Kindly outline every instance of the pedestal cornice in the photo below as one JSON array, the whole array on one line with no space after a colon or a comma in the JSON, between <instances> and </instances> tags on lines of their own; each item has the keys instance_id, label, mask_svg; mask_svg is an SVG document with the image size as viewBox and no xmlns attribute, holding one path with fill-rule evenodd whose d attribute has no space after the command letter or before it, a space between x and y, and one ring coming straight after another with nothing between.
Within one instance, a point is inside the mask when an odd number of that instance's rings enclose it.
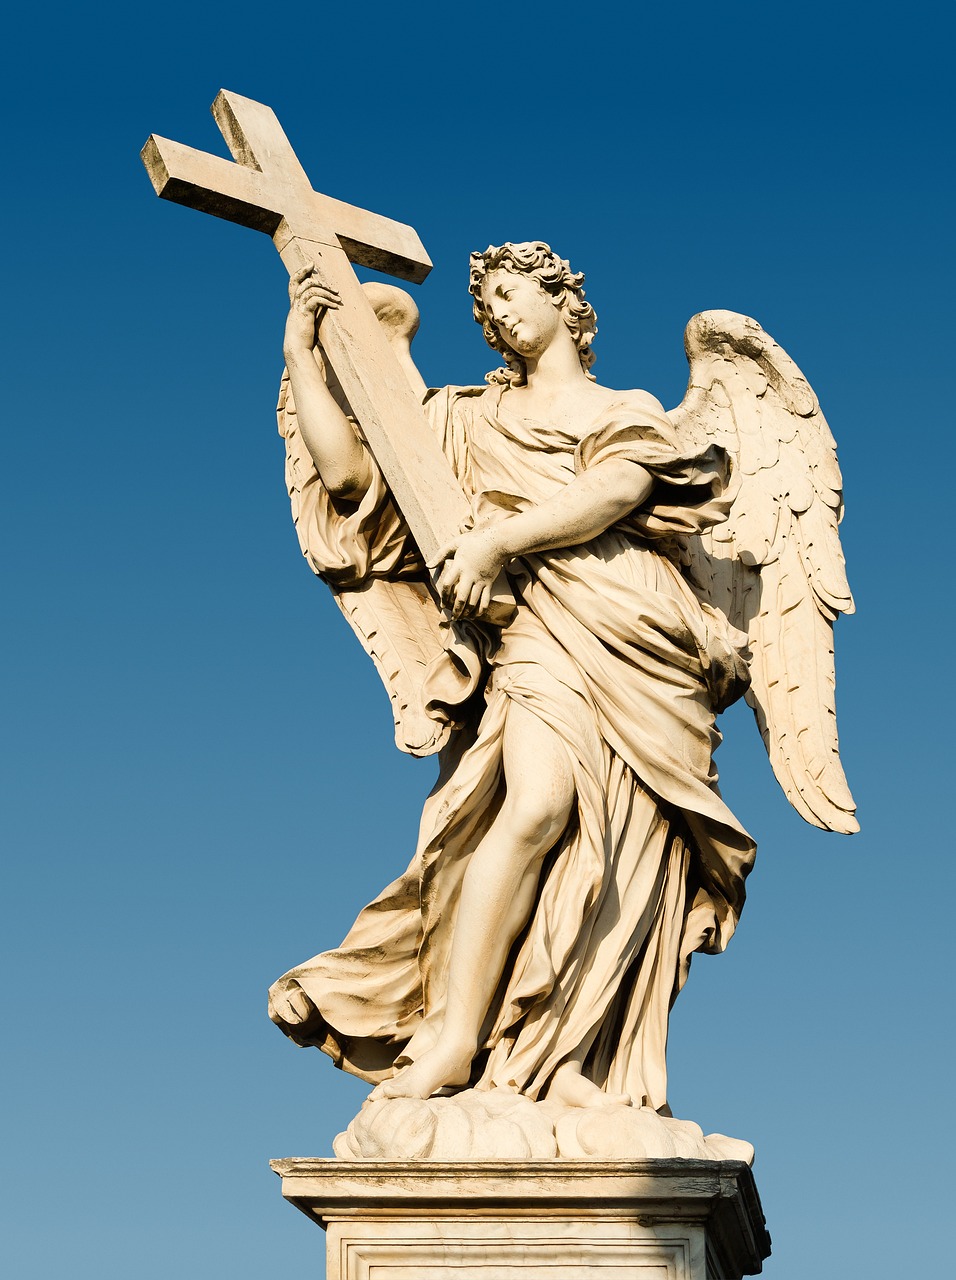
<instances>
[{"instance_id":1,"label":"pedestal cornice","mask_svg":"<svg viewBox=\"0 0 956 1280\"><path fill-rule=\"evenodd\" d=\"M591 1161L552 1160L457 1162L427 1161L347 1161L317 1158L288 1158L271 1161L271 1167L281 1177L283 1196L323 1228L353 1222L470 1220L481 1221L560 1219L567 1223L628 1221L641 1228L658 1229L672 1223L704 1228L710 1276L756 1275L771 1246L751 1169L744 1162L683 1160Z\"/></svg>"}]
</instances>

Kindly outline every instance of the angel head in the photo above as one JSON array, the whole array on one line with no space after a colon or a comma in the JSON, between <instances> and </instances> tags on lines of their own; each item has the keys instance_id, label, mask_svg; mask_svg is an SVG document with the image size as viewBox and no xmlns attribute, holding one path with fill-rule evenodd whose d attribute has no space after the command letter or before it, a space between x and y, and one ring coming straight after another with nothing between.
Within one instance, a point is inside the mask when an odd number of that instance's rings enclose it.
<instances>
[{"instance_id":1,"label":"angel head","mask_svg":"<svg viewBox=\"0 0 956 1280\"><path fill-rule=\"evenodd\" d=\"M597 331L596 314L590 303L585 300L583 273L575 272L544 243L537 241L489 246L485 252L471 254L469 292L474 296L474 317L481 326L487 343L504 357L505 366L487 375L487 382L521 385L527 377L522 347L539 339L539 335L557 318L569 331L576 347L583 371L591 379L590 368L595 358L590 346Z\"/></svg>"}]
</instances>

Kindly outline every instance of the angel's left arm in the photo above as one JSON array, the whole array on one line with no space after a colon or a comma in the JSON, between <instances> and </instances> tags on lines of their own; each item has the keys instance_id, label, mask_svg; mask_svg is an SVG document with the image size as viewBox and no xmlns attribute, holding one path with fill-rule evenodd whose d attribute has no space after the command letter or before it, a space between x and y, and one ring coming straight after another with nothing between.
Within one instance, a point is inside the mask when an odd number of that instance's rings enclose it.
<instances>
[{"instance_id":1,"label":"angel's left arm","mask_svg":"<svg viewBox=\"0 0 956 1280\"><path fill-rule=\"evenodd\" d=\"M514 557L546 550L579 545L593 539L634 510L650 495L655 480L645 468L631 460L611 457L579 473L566 487L540 504L496 523L463 533L444 547L433 562L447 561L438 586L443 598L457 616L471 609L483 610L492 584L503 565Z\"/></svg>"},{"instance_id":2,"label":"angel's left arm","mask_svg":"<svg viewBox=\"0 0 956 1280\"><path fill-rule=\"evenodd\" d=\"M563 489L549 499L492 527L505 561L517 556L584 543L597 536L630 513L650 495L654 482L650 472L631 460L610 458L580 473Z\"/></svg>"}]
</instances>

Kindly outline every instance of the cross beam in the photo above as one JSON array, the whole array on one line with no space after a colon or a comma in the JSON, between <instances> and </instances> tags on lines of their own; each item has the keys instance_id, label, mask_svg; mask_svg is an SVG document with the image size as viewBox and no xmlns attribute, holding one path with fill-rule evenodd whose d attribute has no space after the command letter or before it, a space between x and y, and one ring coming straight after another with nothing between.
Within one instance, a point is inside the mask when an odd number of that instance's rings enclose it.
<instances>
[{"instance_id":1,"label":"cross beam","mask_svg":"<svg viewBox=\"0 0 956 1280\"><path fill-rule=\"evenodd\" d=\"M368 445L426 560L457 533L469 514L469 504L381 328L351 265L355 263L414 282L422 282L432 265L416 232L411 227L315 192L272 110L263 104L222 89L211 110L236 164L152 134L142 151L143 161L158 196L270 234L290 275L311 261L343 300L340 308L325 312L318 329L322 347L363 430ZM507 596L497 592L493 613L502 621L509 611Z\"/></svg>"}]
</instances>

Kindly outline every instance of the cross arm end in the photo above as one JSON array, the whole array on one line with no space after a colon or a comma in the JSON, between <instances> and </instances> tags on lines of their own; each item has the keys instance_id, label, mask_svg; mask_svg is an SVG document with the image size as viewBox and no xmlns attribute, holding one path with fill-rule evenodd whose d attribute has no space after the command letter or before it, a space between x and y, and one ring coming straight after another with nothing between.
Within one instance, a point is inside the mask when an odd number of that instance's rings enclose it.
<instances>
[{"instance_id":1,"label":"cross arm end","mask_svg":"<svg viewBox=\"0 0 956 1280\"><path fill-rule=\"evenodd\" d=\"M166 141L151 134L141 150L140 155L154 189L158 195L162 196L164 189L170 178L170 174L163 157L161 142Z\"/></svg>"},{"instance_id":2,"label":"cross arm end","mask_svg":"<svg viewBox=\"0 0 956 1280\"><path fill-rule=\"evenodd\" d=\"M196 150L157 135L150 135L140 155L157 195L164 199L273 235L281 220L282 214L273 207L274 199L260 172Z\"/></svg>"}]
</instances>

